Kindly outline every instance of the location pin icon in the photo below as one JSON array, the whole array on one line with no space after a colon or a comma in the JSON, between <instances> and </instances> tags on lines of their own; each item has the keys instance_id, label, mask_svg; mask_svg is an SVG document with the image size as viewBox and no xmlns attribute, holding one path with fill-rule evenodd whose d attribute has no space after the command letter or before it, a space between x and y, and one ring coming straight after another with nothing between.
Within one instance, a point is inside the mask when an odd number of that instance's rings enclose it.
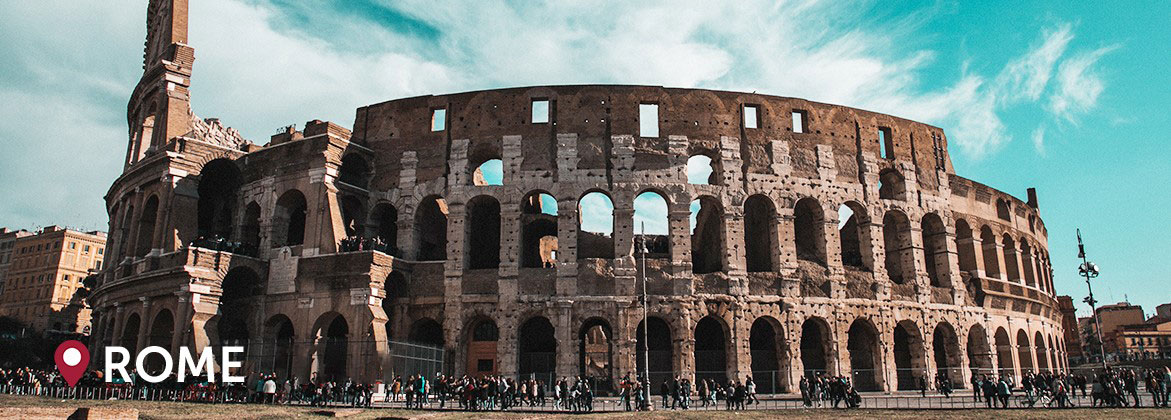
<instances>
[{"instance_id":1,"label":"location pin icon","mask_svg":"<svg viewBox=\"0 0 1171 420\"><path fill-rule=\"evenodd\" d=\"M59 345L55 352L55 362L58 369L69 386L73 387L84 374L88 366L90 359L90 355L87 347L79 341L75 340L68 340Z\"/></svg>"}]
</instances>

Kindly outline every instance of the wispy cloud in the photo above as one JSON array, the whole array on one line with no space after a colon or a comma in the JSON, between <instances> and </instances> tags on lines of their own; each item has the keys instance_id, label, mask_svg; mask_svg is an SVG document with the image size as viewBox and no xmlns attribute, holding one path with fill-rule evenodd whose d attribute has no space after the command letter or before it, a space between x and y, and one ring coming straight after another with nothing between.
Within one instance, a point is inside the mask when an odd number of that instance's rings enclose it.
<instances>
[{"instance_id":1,"label":"wispy cloud","mask_svg":"<svg viewBox=\"0 0 1171 420\"><path fill-rule=\"evenodd\" d=\"M1042 125L1034 129L1031 136L1033 145L1036 152L1041 156L1045 156L1045 127Z\"/></svg>"},{"instance_id":2,"label":"wispy cloud","mask_svg":"<svg viewBox=\"0 0 1171 420\"><path fill-rule=\"evenodd\" d=\"M1101 78L1094 70L1094 66L1102 56L1118 48L1118 46L1108 46L1075 55L1061 64L1057 71L1057 92L1050 97L1049 108L1054 115L1068 122L1076 123L1076 117L1092 109L1097 103L1098 99L1106 86Z\"/></svg>"}]
</instances>

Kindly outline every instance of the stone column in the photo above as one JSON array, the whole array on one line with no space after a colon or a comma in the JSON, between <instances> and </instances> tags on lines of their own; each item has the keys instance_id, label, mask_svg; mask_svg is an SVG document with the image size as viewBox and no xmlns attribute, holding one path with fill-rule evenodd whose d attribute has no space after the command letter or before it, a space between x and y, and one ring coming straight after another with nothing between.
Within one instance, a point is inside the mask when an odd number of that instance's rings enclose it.
<instances>
[{"instance_id":1,"label":"stone column","mask_svg":"<svg viewBox=\"0 0 1171 420\"><path fill-rule=\"evenodd\" d=\"M578 244L577 236L579 227L578 200L576 196L567 195L558 198L558 214L557 218L558 232L557 267L555 290L558 296L571 296L576 294L578 273L578 252L577 248ZM570 191L562 194L570 194L574 192Z\"/></svg>"},{"instance_id":2,"label":"stone column","mask_svg":"<svg viewBox=\"0 0 1171 420\"><path fill-rule=\"evenodd\" d=\"M142 306L142 313L140 316L139 330L137 334L137 344L136 348L133 352L135 355L147 346L147 337L150 325L153 321L150 313L151 301L150 297L140 297L139 300Z\"/></svg>"}]
</instances>

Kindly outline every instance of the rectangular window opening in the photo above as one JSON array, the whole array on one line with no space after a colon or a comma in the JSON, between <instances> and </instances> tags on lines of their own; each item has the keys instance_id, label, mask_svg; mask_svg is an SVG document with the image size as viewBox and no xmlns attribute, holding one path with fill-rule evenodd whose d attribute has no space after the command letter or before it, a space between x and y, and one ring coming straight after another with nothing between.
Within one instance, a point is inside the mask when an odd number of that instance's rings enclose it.
<instances>
[{"instance_id":1,"label":"rectangular window opening","mask_svg":"<svg viewBox=\"0 0 1171 420\"><path fill-rule=\"evenodd\" d=\"M641 137L659 137L658 104L649 103L639 104L639 129Z\"/></svg>"},{"instance_id":2,"label":"rectangular window opening","mask_svg":"<svg viewBox=\"0 0 1171 420\"><path fill-rule=\"evenodd\" d=\"M804 133L807 120L806 112L802 110L792 110L792 115L793 133Z\"/></svg>"},{"instance_id":3,"label":"rectangular window opening","mask_svg":"<svg viewBox=\"0 0 1171 420\"><path fill-rule=\"evenodd\" d=\"M446 109L442 108L437 108L439 109L434 109L432 114L431 129L432 132L438 132L446 130Z\"/></svg>"},{"instance_id":4,"label":"rectangular window opening","mask_svg":"<svg viewBox=\"0 0 1171 420\"><path fill-rule=\"evenodd\" d=\"M891 129L887 127L880 127L878 131L880 150L882 157L889 160L894 159L894 153L893 134Z\"/></svg>"},{"instance_id":5,"label":"rectangular window opening","mask_svg":"<svg viewBox=\"0 0 1171 420\"><path fill-rule=\"evenodd\" d=\"M744 105L744 127L747 129L755 129L759 128L759 107L754 105Z\"/></svg>"},{"instance_id":6,"label":"rectangular window opening","mask_svg":"<svg viewBox=\"0 0 1171 420\"><path fill-rule=\"evenodd\" d=\"M534 99L531 104L532 120L532 124L542 124L549 123L550 119L549 104L551 103L546 99Z\"/></svg>"}]
</instances>

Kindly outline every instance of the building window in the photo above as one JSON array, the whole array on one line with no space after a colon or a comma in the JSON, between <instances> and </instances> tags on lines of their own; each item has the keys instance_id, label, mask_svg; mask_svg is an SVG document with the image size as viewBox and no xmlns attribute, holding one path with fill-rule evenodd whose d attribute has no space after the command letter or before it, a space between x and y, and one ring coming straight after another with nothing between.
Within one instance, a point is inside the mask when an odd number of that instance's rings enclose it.
<instances>
[{"instance_id":1,"label":"building window","mask_svg":"<svg viewBox=\"0 0 1171 420\"><path fill-rule=\"evenodd\" d=\"M659 108L658 104L649 104L645 103L639 105L639 129L641 137L659 137L659 127L658 114Z\"/></svg>"},{"instance_id":2,"label":"building window","mask_svg":"<svg viewBox=\"0 0 1171 420\"><path fill-rule=\"evenodd\" d=\"M70 242L70 249L76 249L76 242Z\"/></svg>"},{"instance_id":3,"label":"building window","mask_svg":"<svg viewBox=\"0 0 1171 420\"><path fill-rule=\"evenodd\" d=\"M92 248L88 245L85 245L83 248L83 253L89 253L91 249Z\"/></svg>"},{"instance_id":4,"label":"building window","mask_svg":"<svg viewBox=\"0 0 1171 420\"><path fill-rule=\"evenodd\" d=\"M749 129L755 129L759 128L759 107L755 105L745 105L743 109L744 128Z\"/></svg>"},{"instance_id":5,"label":"building window","mask_svg":"<svg viewBox=\"0 0 1171 420\"><path fill-rule=\"evenodd\" d=\"M891 160L894 159L894 153L893 134L891 129L887 127L879 127L878 132L879 142L881 155L885 159Z\"/></svg>"},{"instance_id":6,"label":"building window","mask_svg":"<svg viewBox=\"0 0 1171 420\"><path fill-rule=\"evenodd\" d=\"M446 128L446 110L443 108L433 109L432 115L431 126L431 131L434 132L444 131Z\"/></svg>"},{"instance_id":7,"label":"building window","mask_svg":"<svg viewBox=\"0 0 1171 420\"><path fill-rule=\"evenodd\" d=\"M549 123L550 119L550 101L546 99L534 99L531 103L531 116L533 124L542 124Z\"/></svg>"},{"instance_id":8,"label":"building window","mask_svg":"<svg viewBox=\"0 0 1171 420\"><path fill-rule=\"evenodd\" d=\"M808 122L807 117L807 112L803 110L793 110L792 113L793 133L804 133Z\"/></svg>"},{"instance_id":9,"label":"building window","mask_svg":"<svg viewBox=\"0 0 1171 420\"><path fill-rule=\"evenodd\" d=\"M104 253L104 248L98 248L97 253L99 255L103 255Z\"/></svg>"}]
</instances>

